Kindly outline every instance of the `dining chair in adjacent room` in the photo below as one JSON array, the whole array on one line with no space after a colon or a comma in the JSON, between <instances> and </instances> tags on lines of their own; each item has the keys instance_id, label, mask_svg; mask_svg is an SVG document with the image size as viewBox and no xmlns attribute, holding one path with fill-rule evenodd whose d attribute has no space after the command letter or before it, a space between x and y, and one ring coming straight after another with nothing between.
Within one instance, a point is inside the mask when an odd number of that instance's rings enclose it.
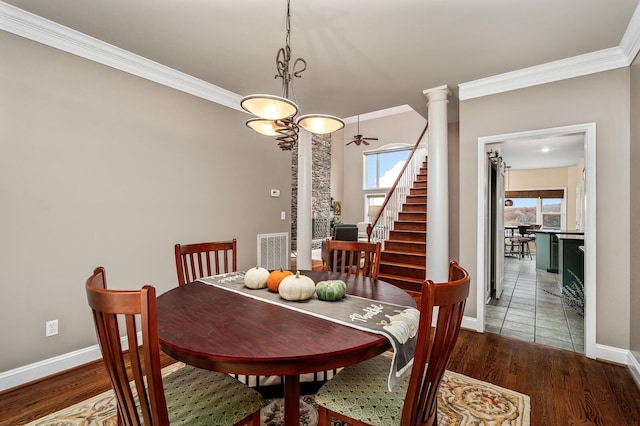
<instances>
[{"instance_id":1,"label":"dining chair in adjacent room","mask_svg":"<svg viewBox=\"0 0 640 426\"><path fill-rule=\"evenodd\" d=\"M87 299L92 311L99 344L117 402L118 424L131 425L158 425L167 426L171 424L190 425L260 425L260 408L264 400L259 393L236 380L227 374L204 370L187 365L180 367L163 377L161 370L156 303L156 292L154 286L145 286L139 290L107 290L104 268L98 266L86 282ZM127 348L121 343L121 335L126 340ZM143 339L138 347L138 333Z\"/></svg>"},{"instance_id":2,"label":"dining chair in adjacent room","mask_svg":"<svg viewBox=\"0 0 640 426\"><path fill-rule=\"evenodd\" d=\"M391 360L389 356L384 354L358 364L346 367L333 378L321 387L315 398L319 411L319 426L328 426L332 417L354 425L365 425L382 426L391 425L414 426L426 426L437 425L437 403L439 386L458 336L469 290L469 274L455 262L451 262L449 270L449 281L444 283L435 283L429 280L424 281L420 307L420 318L415 353L411 372L398 379L391 393L388 389L388 379ZM435 327L432 326L432 317L436 306L438 309Z\"/></svg>"},{"instance_id":3,"label":"dining chair in adjacent room","mask_svg":"<svg viewBox=\"0 0 640 426\"><path fill-rule=\"evenodd\" d=\"M325 244L325 249L324 270L352 274L377 279L378 275L381 252L381 242L346 241L326 239Z\"/></svg>"},{"instance_id":4,"label":"dining chair in adjacent room","mask_svg":"<svg viewBox=\"0 0 640 426\"><path fill-rule=\"evenodd\" d=\"M175 260L179 286L194 281L199 278L237 271L237 246L236 239L226 241L221 241L186 244L175 244Z\"/></svg>"}]
</instances>

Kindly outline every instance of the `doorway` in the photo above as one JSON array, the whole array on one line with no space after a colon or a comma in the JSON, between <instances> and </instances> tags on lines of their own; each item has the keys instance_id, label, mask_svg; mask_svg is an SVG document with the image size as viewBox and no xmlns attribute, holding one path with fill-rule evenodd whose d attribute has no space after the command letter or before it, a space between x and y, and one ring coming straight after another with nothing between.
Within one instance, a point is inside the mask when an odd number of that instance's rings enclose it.
<instances>
[{"instance_id":1,"label":"doorway","mask_svg":"<svg viewBox=\"0 0 640 426\"><path fill-rule=\"evenodd\" d=\"M495 203L488 188L492 183L492 177L486 163L489 146L496 144L517 148L527 146L526 141L571 135L582 135L584 142L584 163L585 167L584 192L584 217L579 218L584 224L584 300L584 352L587 357L595 358L596 270L595 250L589 250L588 247L595 247L596 230L595 209L595 146L596 140L595 123L582 124L478 138L478 169L479 173L478 186L478 257L477 304L478 330L485 331L486 298L481 296L485 294L492 278L492 251L491 240L495 238L496 227L500 226L500 232L504 232L501 225L491 219ZM535 271L535 262L532 270Z\"/></svg>"}]
</instances>

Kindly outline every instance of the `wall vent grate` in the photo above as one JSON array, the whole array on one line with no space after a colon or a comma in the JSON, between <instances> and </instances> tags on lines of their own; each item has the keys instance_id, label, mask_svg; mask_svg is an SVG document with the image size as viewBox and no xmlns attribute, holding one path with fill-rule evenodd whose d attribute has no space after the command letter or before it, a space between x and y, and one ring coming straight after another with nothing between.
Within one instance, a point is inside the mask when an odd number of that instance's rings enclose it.
<instances>
[{"instance_id":1,"label":"wall vent grate","mask_svg":"<svg viewBox=\"0 0 640 426\"><path fill-rule=\"evenodd\" d=\"M287 231L282 233L264 234L257 234L257 264L262 267L271 270L282 268L287 270L289 267L290 256L288 235Z\"/></svg>"}]
</instances>

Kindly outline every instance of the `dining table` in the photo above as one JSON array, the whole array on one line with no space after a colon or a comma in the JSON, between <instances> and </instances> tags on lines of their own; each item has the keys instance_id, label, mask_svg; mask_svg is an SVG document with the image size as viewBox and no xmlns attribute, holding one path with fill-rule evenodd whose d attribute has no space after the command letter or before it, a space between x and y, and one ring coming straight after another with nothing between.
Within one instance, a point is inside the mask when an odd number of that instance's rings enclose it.
<instances>
[{"instance_id":1,"label":"dining table","mask_svg":"<svg viewBox=\"0 0 640 426\"><path fill-rule=\"evenodd\" d=\"M330 370L358 363L378 355L392 348L390 340L383 335L348 326L320 317L284 307L198 281L171 289L157 297L158 334L162 351L177 360L204 369L233 374L259 376L282 376L284 381L285 426L299 425L300 374ZM403 290L387 282L349 274L325 271L299 271L316 282L327 280L341 280L346 283L347 294L386 303L412 308L416 306L414 299Z\"/></svg>"}]
</instances>

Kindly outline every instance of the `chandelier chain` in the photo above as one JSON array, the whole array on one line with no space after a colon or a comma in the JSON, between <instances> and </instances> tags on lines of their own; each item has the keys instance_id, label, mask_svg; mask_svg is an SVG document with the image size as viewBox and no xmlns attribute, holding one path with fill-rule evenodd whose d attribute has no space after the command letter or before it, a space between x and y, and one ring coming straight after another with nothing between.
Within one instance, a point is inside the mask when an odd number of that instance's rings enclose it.
<instances>
[{"instance_id":1,"label":"chandelier chain","mask_svg":"<svg viewBox=\"0 0 640 426\"><path fill-rule=\"evenodd\" d=\"M287 2L286 29L285 47L279 49L276 56L276 68L277 72L274 78L282 78L282 87L283 97L289 99L289 83L292 83L292 77L301 78L301 73L306 70L307 64L306 60L302 58L297 58L293 63L293 67L290 69L291 57L291 49L290 45L291 35L290 12L290 1ZM295 87L293 91L294 102L296 102L295 95Z\"/></svg>"}]
</instances>

